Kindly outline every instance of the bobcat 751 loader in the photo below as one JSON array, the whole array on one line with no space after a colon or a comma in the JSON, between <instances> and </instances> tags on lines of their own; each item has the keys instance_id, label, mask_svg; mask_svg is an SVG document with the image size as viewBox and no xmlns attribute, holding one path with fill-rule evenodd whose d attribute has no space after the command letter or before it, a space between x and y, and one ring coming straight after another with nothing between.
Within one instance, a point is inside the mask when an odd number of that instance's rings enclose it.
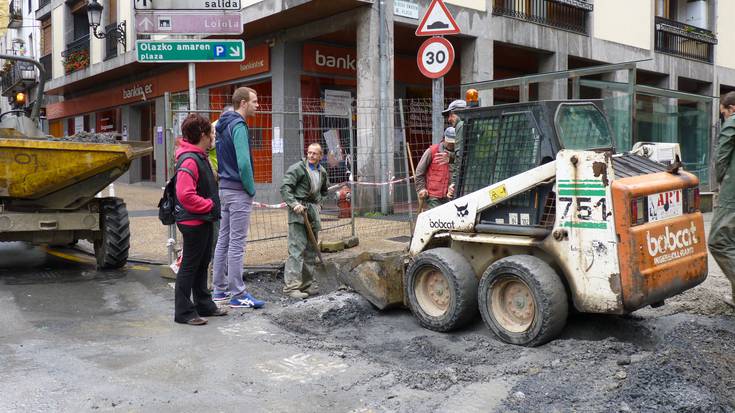
<instances>
[{"instance_id":1,"label":"bobcat 751 loader","mask_svg":"<svg viewBox=\"0 0 735 413\"><path fill-rule=\"evenodd\" d=\"M409 264L402 279L403 298L423 327L438 331L450 331L474 319L478 310L487 326L504 342L529 346L539 345L552 339L562 331L571 305L579 312L617 314L629 313L648 305L659 306L665 299L700 284L707 276L707 252L702 215L699 210L698 177L679 168L678 158L669 166L632 153L614 154L612 133L598 101L546 101L467 109L460 114L464 120L464 149L459 166L458 196L449 203L419 214L409 250Z\"/></svg>"}]
</instances>

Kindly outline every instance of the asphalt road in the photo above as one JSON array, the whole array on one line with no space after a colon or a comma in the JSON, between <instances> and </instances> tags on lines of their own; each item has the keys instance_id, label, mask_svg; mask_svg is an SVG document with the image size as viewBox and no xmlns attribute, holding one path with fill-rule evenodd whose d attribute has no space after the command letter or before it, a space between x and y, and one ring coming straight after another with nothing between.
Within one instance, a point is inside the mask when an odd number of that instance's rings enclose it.
<instances>
[{"instance_id":1,"label":"asphalt road","mask_svg":"<svg viewBox=\"0 0 735 413\"><path fill-rule=\"evenodd\" d=\"M521 348L498 342L479 320L459 333L439 334L420 328L408 311L379 312L358 296L341 290L299 303L280 297L281 280L269 274L248 274L246 279L255 295L269 300L265 310L237 310L200 328L173 323L173 289L154 267L133 264L120 271L96 272L91 258L68 251L51 252L10 242L0 247L0 412L97 411L347 412L630 411L735 411L735 313L714 296L725 285L720 275L657 310L647 309L625 317L574 315L560 338L539 348Z\"/></svg>"}]
</instances>

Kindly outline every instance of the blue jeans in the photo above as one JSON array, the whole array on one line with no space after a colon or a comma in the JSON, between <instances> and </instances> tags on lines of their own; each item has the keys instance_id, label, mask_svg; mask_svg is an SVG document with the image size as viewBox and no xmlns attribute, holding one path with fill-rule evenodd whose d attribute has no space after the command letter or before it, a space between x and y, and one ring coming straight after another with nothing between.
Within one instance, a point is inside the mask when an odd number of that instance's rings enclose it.
<instances>
[{"instance_id":1,"label":"blue jeans","mask_svg":"<svg viewBox=\"0 0 735 413\"><path fill-rule=\"evenodd\" d=\"M222 215L214 257L213 272L213 280L214 292L229 292L234 297L240 298L246 291L243 279L243 263L252 206L253 198L244 191L228 189L220 189L221 211Z\"/></svg>"}]
</instances>

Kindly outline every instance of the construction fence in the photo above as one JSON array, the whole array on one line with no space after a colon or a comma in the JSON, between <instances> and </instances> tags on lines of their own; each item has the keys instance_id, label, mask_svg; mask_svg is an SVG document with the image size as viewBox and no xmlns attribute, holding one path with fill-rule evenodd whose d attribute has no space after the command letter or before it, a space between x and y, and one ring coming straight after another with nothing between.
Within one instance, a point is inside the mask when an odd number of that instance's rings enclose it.
<instances>
[{"instance_id":1,"label":"construction fence","mask_svg":"<svg viewBox=\"0 0 735 413\"><path fill-rule=\"evenodd\" d=\"M257 195L249 232L248 262L280 262L286 257L287 211L279 193L283 175L289 166L302 160L309 144L320 143L324 150L322 164L329 174L330 191L321 213L322 226L321 239L334 240L355 235L363 242L389 239L407 241L412 229L417 203L413 172L423 154L432 143L431 99L404 99L386 102L354 99L349 91L330 91L320 99L287 98L276 101L265 93L258 96L260 107L255 116L247 120L251 134ZM618 83L581 81L583 88L602 90L602 103L614 136L617 152L630 150L635 141L674 142L680 143L686 168L699 176L704 186L708 182L711 145L711 103L703 100L688 101L693 95L680 96L650 88L638 92L635 100ZM188 94L167 94L166 103L170 146L180 135L180 123L188 114ZM231 99L231 94L210 94L197 95L197 111L214 122ZM169 159L169 168L173 168L173 159Z\"/></svg>"},{"instance_id":2,"label":"construction fence","mask_svg":"<svg viewBox=\"0 0 735 413\"><path fill-rule=\"evenodd\" d=\"M322 229L318 238L330 241L357 236L362 244L387 239L403 242L408 241L417 205L413 172L425 150L432 144L431 99L396 100L385 104L381 120L380 102L359 102L338 96L333 99L288 99L275 105L269 96L258 96L259 108L255 116L247 120L251 137L256 186L256 197L250 225L246 258L247 264L263 264L283 261L287 255L287 208L280 196L281 179L289 166L303 158L307 147L313 143L320 143L324 153L321 164L328 172L330 190L321 212ZM188 114L188 94L171 94L167 100L167 118L171 135L170 144L175 146L175 138L181 135L180 125ZM214 96L210 94L198 96L197 112L212 121L217 120L231 96ZM169 167L173 168L173 159L169 159ZM170 234L174 239L175 231L172 227Z\"/></svg>"}]
</instances>

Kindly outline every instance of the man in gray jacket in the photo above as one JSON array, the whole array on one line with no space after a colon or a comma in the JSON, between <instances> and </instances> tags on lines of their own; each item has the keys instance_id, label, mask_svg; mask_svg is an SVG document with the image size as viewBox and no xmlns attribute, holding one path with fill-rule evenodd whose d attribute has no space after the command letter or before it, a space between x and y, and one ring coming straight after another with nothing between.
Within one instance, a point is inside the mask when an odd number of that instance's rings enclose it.
<instances>
[{"instance_id":1,"label":"man in gray jacket","mask_svg":"<svg viewBox=\"0 0 735 413\"><path fill-rule=\"evenodd\" d=\"M731 292L724 298L726 303L735 308L735 172L735 132L735 92L730 92L721 98L720 110L725 119L720 132L716 155L716 175L717 181L720 186L718 207L714 211L708 243L711 254L731 283Z\"/></svg>"}]
</instances>

